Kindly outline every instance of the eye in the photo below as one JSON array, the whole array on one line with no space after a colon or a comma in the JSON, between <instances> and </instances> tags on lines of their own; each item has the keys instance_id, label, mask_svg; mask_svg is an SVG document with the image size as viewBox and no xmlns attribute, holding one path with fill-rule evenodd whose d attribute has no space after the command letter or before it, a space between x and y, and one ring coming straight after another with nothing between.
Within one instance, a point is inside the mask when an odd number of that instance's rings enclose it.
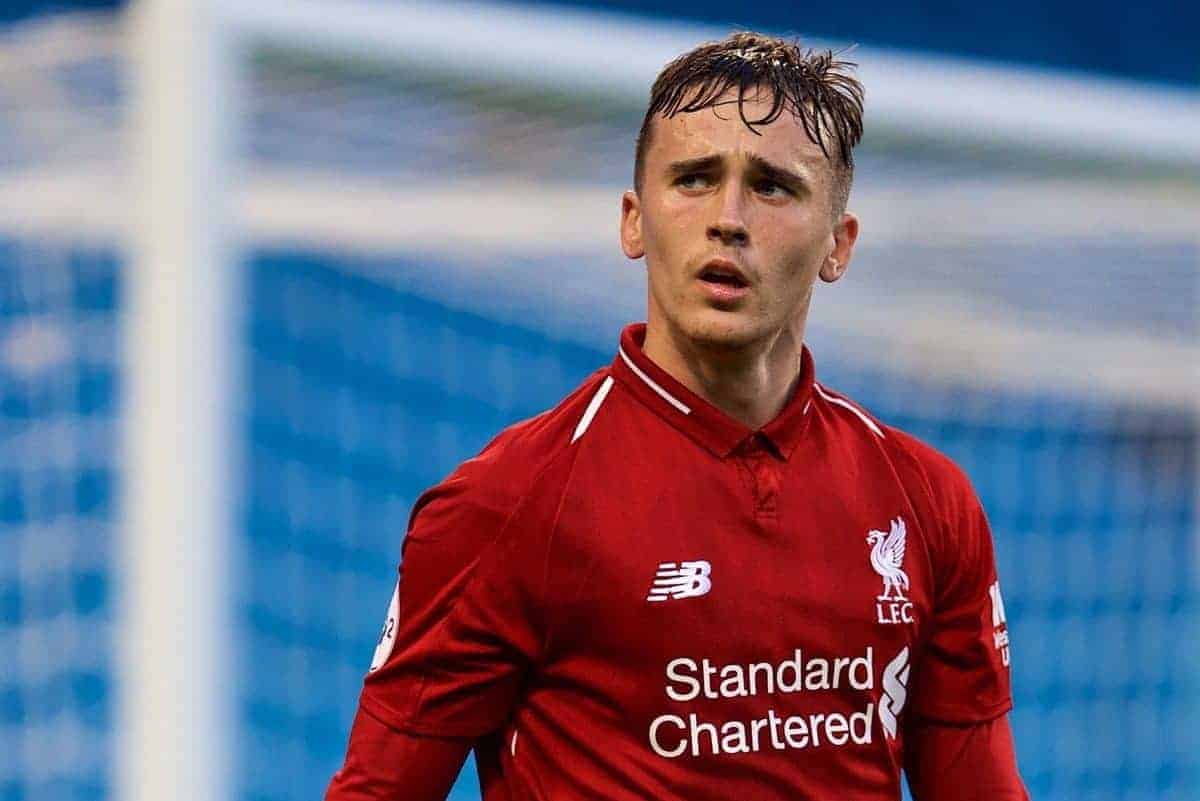
<instances>
[{"instance_id":1,"label":"eye","mask_svg":"<svg viewBox=\"0 0 1200 801\"><path fill-rule=\"evenodd\" d=\"M780 197L791 194L791 191L786 187L774 181L768 180L761 180L755 184L755 191L770 197Z\"/></svg>"},{"instance_id":2,"label":"eye","mask_svg":"<svg viewBox=\"0 0 1200 801\"><path fill-rule=\"evenodd\" d=\"M710 180L707 175L700 173L692 173L683 175L676 179L675 184L685 189L695 189L702 188L710 184Z\"/></svg>"}]
</instances>

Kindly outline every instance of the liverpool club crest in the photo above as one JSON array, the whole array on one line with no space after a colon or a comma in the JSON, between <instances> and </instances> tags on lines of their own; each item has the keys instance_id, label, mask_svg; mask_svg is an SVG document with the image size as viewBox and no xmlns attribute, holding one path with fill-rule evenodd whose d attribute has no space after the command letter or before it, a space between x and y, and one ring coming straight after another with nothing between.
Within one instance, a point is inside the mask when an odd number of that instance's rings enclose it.
<instances>
[{"instance_id":1,"label":"liverpool club crest","mask_svg":"<svg viewBox=\"0 0 1200 801\"><path fill-rule=\"evenodd\" d=\"M867 543L872 546L870 557L871 565L883 580L883 592L877 596L876 610L878 622L882 624L913 623L913 605L905 594L909 588L909 579L903 567L906 545L906 527L902 518L898 517L891 521L889 531L871 530L866 537Z\"/></svg>"}]
</instances>

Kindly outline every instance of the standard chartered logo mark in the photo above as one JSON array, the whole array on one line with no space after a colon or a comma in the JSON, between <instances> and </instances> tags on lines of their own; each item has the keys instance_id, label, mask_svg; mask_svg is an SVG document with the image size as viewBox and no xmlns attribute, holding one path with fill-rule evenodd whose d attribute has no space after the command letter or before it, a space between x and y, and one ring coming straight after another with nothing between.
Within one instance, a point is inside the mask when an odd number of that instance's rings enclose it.
<instances>
[{"instance_id":1,"label":"standard chartered logo mark","mask_svg":"<svg viewBox=\"0 0 1200 801\"><path fill-rule=\"evenodd\" d=\"M879 716L882 727L891 739L895 739L897 732L897 720L903 709L907 695L906 685L910 670L909 651L907 645L885 666L882 677L882 696L879 703Z\"/></svg>"},{"instance_id":2,"label":"standard chartered logo mark","mask_svg":"<svg viewBox=\"0 0 1200 801\"><path fill-rule=\"evenodd\" d=\"M657 602L703 596L711 590L711 564L706 560L683 561L678 564L671 562L660 563L646 601Z\"/></svg>"}]
</instances>

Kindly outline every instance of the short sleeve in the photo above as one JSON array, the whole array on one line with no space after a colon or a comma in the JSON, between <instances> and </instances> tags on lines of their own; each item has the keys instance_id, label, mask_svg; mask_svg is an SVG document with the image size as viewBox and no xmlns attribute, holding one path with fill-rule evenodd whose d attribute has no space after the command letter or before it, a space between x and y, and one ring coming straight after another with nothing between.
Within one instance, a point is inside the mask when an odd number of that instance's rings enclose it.
<instances>
[{"instance_id":1,"label":"short sleeve","mask_svg":"<svg viewBox=\"0 0 1200 801\"><path fill-rule=\"evenodd\" d=\"M509 716L524 677L542 645L535 582L527 569L540 561L533 555L529 521L522 517L522 503L491 496L467 477L458 473L422 496L415 507L403 546L397 586L361 698L362 707L395 728L429 736L476 737L497 729Z\"/></svg>"},{"instance_id":2,"label":"short sleeve","mask_svg":"<svg viewBox=\"0 0 1200 801\"><path fill-rule=\"evenodd\" d=\"M1011 708L1008 630L998 580L991 531L983 509L967 479L955 467L953 487L940 505L943 510L943 538L933 555L935 594L932 629L915 676L913 711L917 717L955 723L974 723L993 719Z\"/></svg>"}]
</instances>

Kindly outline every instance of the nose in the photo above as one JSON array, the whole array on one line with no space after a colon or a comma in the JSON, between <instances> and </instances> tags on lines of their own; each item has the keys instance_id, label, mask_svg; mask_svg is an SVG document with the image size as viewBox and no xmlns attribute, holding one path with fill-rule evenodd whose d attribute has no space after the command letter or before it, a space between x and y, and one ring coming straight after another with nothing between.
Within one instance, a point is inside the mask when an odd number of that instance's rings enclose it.
<instances>
[{"instance_id":1,"label":"nose","mask_svg":"<svg viewBox=\"0 0 1200 801\"><path fill-rule=\"evenodd\" d=\"M717 217L707 228L708 240L719 241L724 245L743 246L748 243L748 232L744 223L742 206L743 196L737 182L731 181L719 195L720 206L717 210Z\"/></svg>"},{"instance_id":2,"label":"nose","mask_svg":"<svg viewBox=\"0 0 1200 801\"><path fill-rule=\"evenodd\" d=\"M710 225L707 232L709 240L719 240L723 245L744 246L748 241L748 233L740 222L722 220Z\"/></svg>"}]
</instances>

